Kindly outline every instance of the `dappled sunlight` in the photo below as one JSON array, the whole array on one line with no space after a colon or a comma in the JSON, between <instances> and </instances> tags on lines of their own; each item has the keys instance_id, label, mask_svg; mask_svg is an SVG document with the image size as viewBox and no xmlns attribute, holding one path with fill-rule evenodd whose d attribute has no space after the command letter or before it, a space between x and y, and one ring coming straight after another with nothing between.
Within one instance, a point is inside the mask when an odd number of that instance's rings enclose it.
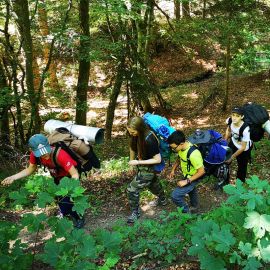
<instances>
[{"instance_id":1,"label":"dappled sunlight","mask_svg":"<svg viewBox=\"0 0 270 270\"><path fill-rule=\"evenodd\" d=\"M199 97L199 95L197 93L193 92L185 94L181 95L186 98L193 99L198 99Z\"/></svg>"}]
</instances>

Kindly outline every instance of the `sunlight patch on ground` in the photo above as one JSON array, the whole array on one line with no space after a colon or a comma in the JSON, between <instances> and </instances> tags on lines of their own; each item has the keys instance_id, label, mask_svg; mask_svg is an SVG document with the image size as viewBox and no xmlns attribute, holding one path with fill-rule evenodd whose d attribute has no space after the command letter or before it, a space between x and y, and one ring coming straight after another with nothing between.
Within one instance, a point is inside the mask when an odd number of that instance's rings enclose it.
<instances>
[{"instance_id":1,"label":"sunlight patch on ground","mask_svg":"<svg viewBox=\"0 0 270 270\"><path fill-rule=\"evenodd\" d=\"M208 127L209 125L209 116L205 116L207 117L202 117L197 119L196 122L197 126L202 127Z\"/></svg>"},{"instance_id":2,"label":"sunlight patch on ground","mask_svg":"<svg viewBox=\"0 0 270 270\"><path fill-rule=\"evenodd\" d=\"M191 99L198 99L199 97L197 93L193 92L192 93L184 94L183 93L183 97Z\"/></svg>"}]
</instances>

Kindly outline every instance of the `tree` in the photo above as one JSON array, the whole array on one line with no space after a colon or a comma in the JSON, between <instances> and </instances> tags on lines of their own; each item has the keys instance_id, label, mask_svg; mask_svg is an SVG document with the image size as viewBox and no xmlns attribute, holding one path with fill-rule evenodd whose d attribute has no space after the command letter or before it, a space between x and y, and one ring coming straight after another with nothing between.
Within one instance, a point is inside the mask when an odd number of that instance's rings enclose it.
<instances>
[{"instance_id":1,"label":"tree","mask_svg":"<svg viewBox=\"0 0 270 270\"><path fill-rule=\"evenodd\" d=\"M75 121L79 124L86 125L87 101L87 95L89 78L90 68L90 58L89 54L90 48L90 43L89 20L89 0L80 0L79 5L79 11L80 23L82 32L80 37L79 60L79 72L77 85L76 98L76 117Z\"/></svg>"}]
</instances>

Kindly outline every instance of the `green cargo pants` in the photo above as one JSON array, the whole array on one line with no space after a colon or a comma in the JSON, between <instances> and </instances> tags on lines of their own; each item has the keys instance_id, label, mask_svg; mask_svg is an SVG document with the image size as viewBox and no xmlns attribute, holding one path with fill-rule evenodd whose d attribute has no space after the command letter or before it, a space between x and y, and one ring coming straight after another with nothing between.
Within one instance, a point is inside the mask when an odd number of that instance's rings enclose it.
<instances>
[{"instance_id":1,"label":"green cargo pants","mask_svg":"<svg viewBox=\"0 0 270 270\"><path fill-rule=\"evenodd\" d=\"M160 198L165 198L165 196L164 191L156 173L150 168L146 167L139 167L136 175L127 188L129 203L132 210L138 210L139 208L140 191L144 188L148 188L152 193Z\"/></svg>"}]
</instances>

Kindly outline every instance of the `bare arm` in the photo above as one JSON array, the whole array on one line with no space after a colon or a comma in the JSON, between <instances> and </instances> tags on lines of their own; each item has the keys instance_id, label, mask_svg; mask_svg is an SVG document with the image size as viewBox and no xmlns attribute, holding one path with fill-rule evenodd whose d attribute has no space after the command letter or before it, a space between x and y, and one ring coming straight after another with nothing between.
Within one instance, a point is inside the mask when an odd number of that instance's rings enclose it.
<instances>
[{"instance_id":1,"label":"bare arm","mask_svg":"<svg viewBox=\"0 0 270 270\"><path fill-rule=\"evenodd\" d=\"M175 174L175 170L179 167L180 161L180 160L178 156L172 167L172 169L170 173L169 178L173 178Z\"/></svg>"},{"instance_id":2,"label":"bare arm","mask_svg":"<svg viewBox=\"0 0 270 270\"><path fill-rule=\"evenodd\" d=\"M231 137L231 130L229 126L228 126L226 130L225 136L225 140L227 140L228 141Z\"/></svg>"},{"instance_id":3,"label":"bare arm","mask_svg":"<svg viewBox=\"0 0 270 270\"><path fill-rule=\"evenodd\" d=\"M72 166L69 171L68 171L71 177L71 178L78 179L79 179L79 174L77 170L74 166Z\"/></svg>"},{"instance_id":4,"label":"bare arm","mask_svg":"<svg viewBox=\"0 0 270 270\"><path fill-rule=\"evenodd\" d=\"M3 185L9 185L13 183L15 181L28 176L32 174L36 171L37 165L35 164L30 163L28 167L20 172L11 176L8 177L4 179L1 183Z\"/></svg>"},{"instance_id":5,"label":"bare arm","mask_svg":"<svg viewBox=\"0 0 270 270\"><path fill-rule=\"evenodd\" d=\"M236 151L231 157L231 158L224 162L228 163L232 162L232 160L238 156L243 152L244 152L246 148L247 142L242 141L241 144L241 148Z\"/></svg>"},{"instance_id":6,"label":"bare arm","mask_svg":"<svg viewBox=\"0 0 270 270\"><path fill-rule=\"evenodd\" d=\"M191 182L197 180L205 174L205 170L204 167L200 167L194 175L193 175L188 179L179 180L177 183L178 186L182 187L187 185Z\"/></svg>"},{"instance_id":7,"label":"bare arm","mask_svg":"<svg viewBox=\"0 0 270 270\"><path fill-rule=\"evenodd\" d=\"M135 166L138 165L152 165L161 163L162 159L160 154L161 153L157 154L150 159L144 160L131 160L129 161L129 165Z\"/></svg>"}]
</instances>

